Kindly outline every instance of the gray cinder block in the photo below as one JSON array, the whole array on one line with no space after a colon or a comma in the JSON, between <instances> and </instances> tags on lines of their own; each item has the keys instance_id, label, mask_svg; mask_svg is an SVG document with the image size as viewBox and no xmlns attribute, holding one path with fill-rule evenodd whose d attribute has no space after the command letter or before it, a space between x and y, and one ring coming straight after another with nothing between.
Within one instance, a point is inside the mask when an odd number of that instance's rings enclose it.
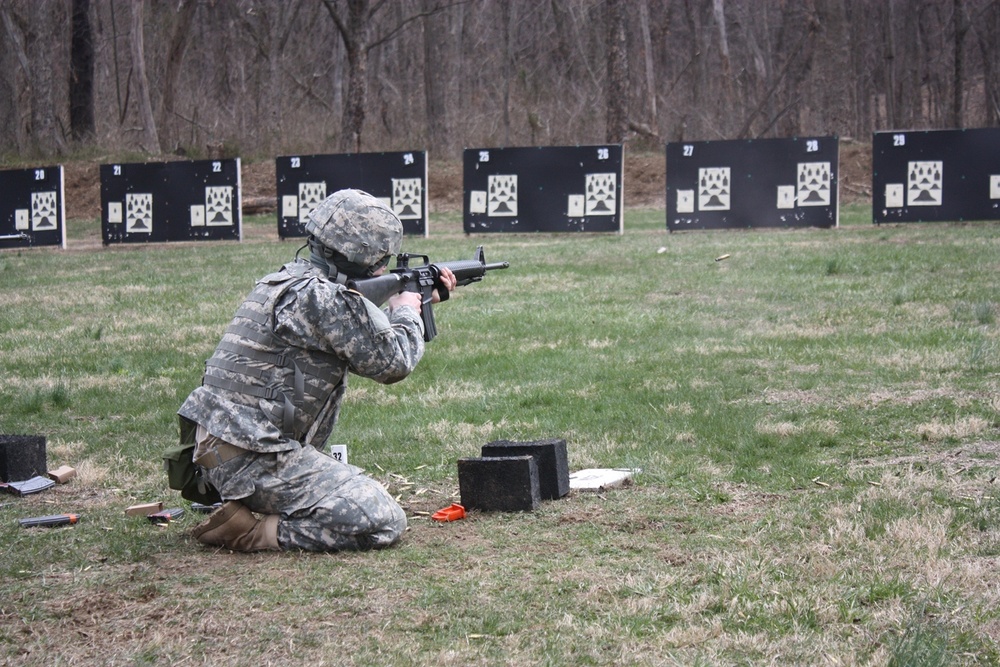
<instances>
[{"instance_id":1,"label":"gray cinder block","mask_svg":"<svg viewBox=\"0 0 1000 667\"><path fill-rule=\"evenodd\" d=\"M37 476L43 476L47 475L46 456L46 440L44 436L17 435L0 435L0 479L4 482L24 481Z\"/></svg>"},{"instance_id":2,"label":"gray cinder block","mask_svg":"<svg viewBox=\"0 0 1000 667\"><path fill-rule=\"evenodd\" d=\"M546 439L535 441L520 442L504 440L493 441L483 446L481 454L484 457L497 457L529 455L535 458L538 469L540 495L543 500L553 500L563 497L570 491L569 470L566 441L562 439Z\"/></svg>"},{"instance_id":3,"label":"gray cinder block","mask_svg":"<svg viewBox=\"0 0 1000 667\"><path fill-rule=\"evenodd\" d=\"M467 510L475 509L483 511L532 511L540 506L540 498L537 463L531 455L506 457L463 458L458 460L458 469L460 492L462 504Z\"/></svg>"}]
</instances>

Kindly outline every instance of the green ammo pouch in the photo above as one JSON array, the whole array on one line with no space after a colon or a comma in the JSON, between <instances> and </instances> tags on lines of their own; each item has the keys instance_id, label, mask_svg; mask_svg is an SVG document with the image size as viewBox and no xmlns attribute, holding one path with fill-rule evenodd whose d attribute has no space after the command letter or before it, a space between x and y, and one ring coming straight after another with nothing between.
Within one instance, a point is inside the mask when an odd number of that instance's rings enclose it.
<instances>
[{"instance_id":1,"label":"green ammo pouch","mask_svg":"<svg viewBox=\"0 0 1000 667\"><path fill-rule=\"evenodd\" d=\"M194 443L178 445L167 450L163 456L165 470L167 474L169 488L180 491L182 497L190 501L210 505L220 502L221 498L217 490L202 475L202 471L193 461Z\"/></svg>"}]
</instances>

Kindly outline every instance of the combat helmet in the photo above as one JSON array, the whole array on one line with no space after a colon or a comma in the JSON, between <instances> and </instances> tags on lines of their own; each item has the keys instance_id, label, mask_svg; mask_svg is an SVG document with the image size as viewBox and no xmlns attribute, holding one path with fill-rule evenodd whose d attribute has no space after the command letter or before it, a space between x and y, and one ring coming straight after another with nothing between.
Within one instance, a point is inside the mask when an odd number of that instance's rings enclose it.
<instances>
[{"instance_id":1,"label":"combat helmet","mask_svg":"<svg viewBox=\"0 0 1000 667\"><path fill-rule=\"evenodd\" d=\"M321 258L328 262L330 277L339 278L338 274L342 274L348 278L368 278L400 251L403 232L402 224L392 210L381 201L369 194L355 189L344 189L336 192L325 199L308 214L305 230L309 235L309 243L315 264Z\"/></svg>"}]
</instances>

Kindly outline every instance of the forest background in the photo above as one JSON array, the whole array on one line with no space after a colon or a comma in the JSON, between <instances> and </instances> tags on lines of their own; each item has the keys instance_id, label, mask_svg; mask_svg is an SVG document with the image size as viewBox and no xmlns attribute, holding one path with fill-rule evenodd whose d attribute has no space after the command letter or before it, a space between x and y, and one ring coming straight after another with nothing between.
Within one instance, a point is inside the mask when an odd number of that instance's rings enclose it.
<instances>
[{"instance_id":1,"label":"forest background","mask_svg":"<svg viewBox=\"0 0 1000 667\"><path fill-rule=\"evenodd\" d=\"M996 126L1000 117L1000 1L977 0L411 0L0 0L0 162L114 154L263 158L292 154L427 149L432 160L458 160L464 147L625 143L631 152L661 152L664 142L833 134L867 144L872 131Z\"/></svg>"}]
</instances>

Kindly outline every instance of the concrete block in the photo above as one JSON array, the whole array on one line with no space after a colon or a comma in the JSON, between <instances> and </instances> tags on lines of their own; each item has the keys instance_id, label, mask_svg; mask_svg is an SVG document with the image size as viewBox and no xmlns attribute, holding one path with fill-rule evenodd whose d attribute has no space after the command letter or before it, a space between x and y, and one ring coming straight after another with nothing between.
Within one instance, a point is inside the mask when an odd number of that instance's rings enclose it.
<instances>
[{"instance_id":1,"label":"concrete block","mask_svg":"<svg viewBox=\"0 0 1000 667\"><path fill-rule=\"evenodd\" d=\"M540 496L537 464L531 455L506 457L463 458L458 460L458 469L461 503L467 510L477 509L483 511L529 511L539 508L541 500Z\"/></svg>"},{"instance_id":2,"label":"concrete block","mask_svg":"<svg viewBox=\"0 0 1000 667\"><path fill-rule=\"evenodd\" d=\"M34 477L47 475L46 456L46 440L44 436L17 435L0 435L0 480L7 482L24 481Z\"/></svg>"},{"instance_id":3,"label":"concrete block","mask_svg":"<svg viewBox=\"0 0 1000 667\"><path fill-rule=\"evenodd\" d=\"M544 440L520 442L505 440L492 441L483 446L481 454L484 457L500 457L529 455L535 458L538 469L540 496L544 500L553 500L563 497L570 491L569 470L566 441L562 439L546 439Z\"/></svg>"}]
</instances>

